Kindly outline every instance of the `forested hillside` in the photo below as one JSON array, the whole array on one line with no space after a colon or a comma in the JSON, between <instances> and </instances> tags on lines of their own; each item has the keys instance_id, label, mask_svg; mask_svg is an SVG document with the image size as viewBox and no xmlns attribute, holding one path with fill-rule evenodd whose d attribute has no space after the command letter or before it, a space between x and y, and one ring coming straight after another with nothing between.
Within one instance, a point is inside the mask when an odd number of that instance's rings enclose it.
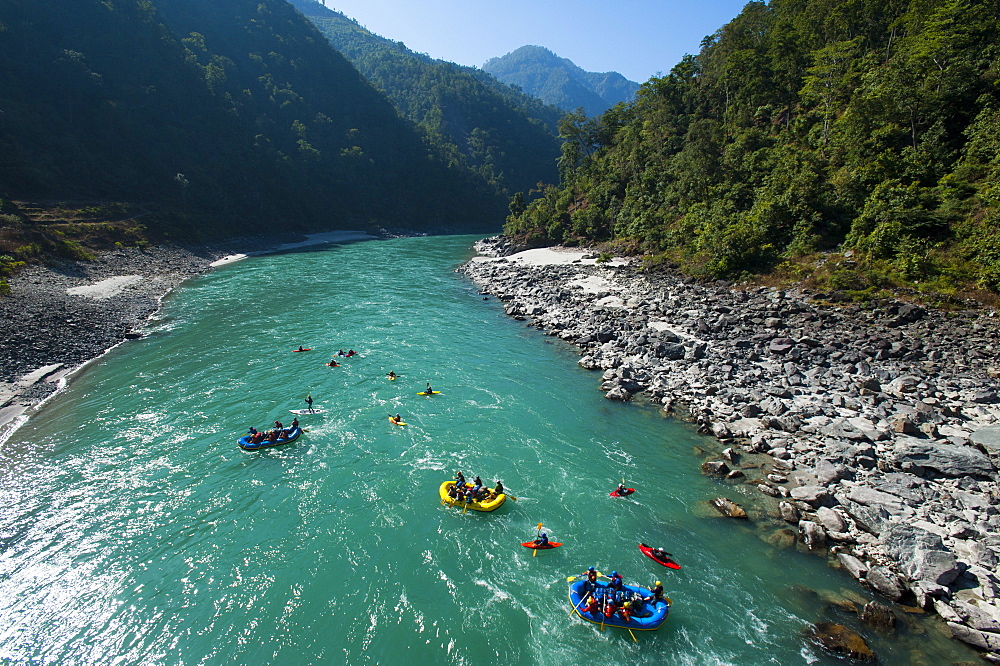
<instances>
[{"instance_id":1,"label":"forested hillside","mask_svg":"<svg viewBox=\"0 0 1000 666\"><path fill-rule=\"evenodd\" d=\"M597 121L577 117L563 124L564 145L560 184L526 207L516 199L506 229L536 244L600 240L680 262L688 271L714 277L773 270L790 274L811 270L830 287L863 294L887 285L912 284L943 291L979 288L1000 290L1000 102L998 76L1000 3L993 0L773 0L749 3L738 17L705 40L699 55L685 58L666 76L644 83L634 104L614 108ZM851 250L849 259L824 262L822 251Z\"/></svg>"},{"instance_id":2,"label":"forested hillside","mask_svg":"<svg viewBox=\"0 0 1000 666\"><path fill-rule=\"evenodd\" d=\"M145 221L204 235L376 224L416 227L445 224L488 226L503 217L504 201L484 179L434 150L310 23L285 0L230 0L216 3L199 0L4 0L0 5L0 198L78 199L138 202L158 213Z\"/></svg>"},{"instance_id":3,"label":"forested hillside","mask_svg":"<svg viewBox=\"0 0 1000 666\"><path fill-rule=\"evenodd\" d=\"M597 116L619 103L632 101L639 86L616 72L587 72L568 59L560 57L544 47L530 45L521 47L503 56L490 59L481 68L503 82L517 87L549 104L554 105L566 111L573 111L581 107L589 117Z\"/></svg>"},{"instance_id":4,"label":"forested hillside","mask_svg":"<svg viewBox=\"0 0 1000 666\"><path fill-rule=\"evenodd\" d=\"M312 0L289 0L310 18L336 49L345 55L365 77L390 98L404 117L412 120L447 157L450 163L469 167L493 185L507 193L533 188L539 181L552 182L557 178L555 164L559 154L559 142L555 134L561 111L507 85L480 70L434 59L412 51L403 44L373 34L353 20Z\"/></svg>"}]
</instances>

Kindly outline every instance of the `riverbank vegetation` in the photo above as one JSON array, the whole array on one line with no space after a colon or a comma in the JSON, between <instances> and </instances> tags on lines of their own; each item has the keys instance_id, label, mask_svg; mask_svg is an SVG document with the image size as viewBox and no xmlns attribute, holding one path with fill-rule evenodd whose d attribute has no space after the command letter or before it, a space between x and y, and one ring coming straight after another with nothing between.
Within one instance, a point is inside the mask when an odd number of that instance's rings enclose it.
<instances>
[{"instance_id":1,"label":"riverbank vegetation","mask_svg":"<svg viewBox=\"0 0 1000 666\"><path fill-rule=\"evenodd\" d=\"M0 195L7 200L129 201L158 212L143 222L178 239L197 241L225 235L333 228L369 228L380 225L426 230L447 225L496 230L503 219L505 197L481 175L463 165L450 162L444 152L429 142L294 8L282 0L238 0L220 4L189 0L58 0L48 3L12 0L0 4Z\"/></svg>"},{"instance_id":2,"label":"riverbank vegetation","mask_svg":"<svg viewBox=\"0 0 1000 666\"><path fill-rule=\"evenodd\" d=\"M817 287L860 297L898 287L962 296L1000 291L1000 103L997 62L1000 4L994 0L774 0L748 3L740 15L704 41L699 54L687 57L667 74L642 85L636 103L614 107L597 120L570 113L561 123L560 181L527 205L521 196L511 202L506 231L531 245L602 242L619 251L646 254L651 266L665 261L701 277L745 278L768 273L771 280L811 278Z\"/></svg>"}]
</instances>

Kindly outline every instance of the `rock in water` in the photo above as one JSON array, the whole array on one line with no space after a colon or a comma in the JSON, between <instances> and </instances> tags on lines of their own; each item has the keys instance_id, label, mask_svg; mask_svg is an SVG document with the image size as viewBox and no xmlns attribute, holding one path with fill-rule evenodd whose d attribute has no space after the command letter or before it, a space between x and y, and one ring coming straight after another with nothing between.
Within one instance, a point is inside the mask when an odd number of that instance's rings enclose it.
<instances>
[{"instance_id":1,"label":"rock in water","mask_svg":"<svg viewBox=\"0 0 1000 666\"><path fill-rule=\"evenodd\" d=\"M887 632L892 630L895 626L896 618L892 611L888 606L879 603L875 601L871 601L864 606L859 617L861 621L881 631Z\"/></svg>"},{"instance_id":2,"label":"rock in water","mask_svg":"<svg viewBox=\"0 0 1000 666\"><path fill-rule=\"evenodd\" d=\"M875 656L862 637L855 631L843 625L827 622L818 622L807 631L807 637L813 640L823 648L831 653L844 656L861 661L875 661Z\"/></svg>"},{"instance_id":3,"label":"rock in water","mask_svg":"<svg viewBox=\"0 0 1000 666\"><path fill-rule=\"evenodd\" d=\"M721 461L707 461L702 464L701 469L702 473L707 476L718 477L724 477L729 474L731 470L725 462Z\"/></svg>"},{"instance_id":4,"label":"rock in water","mask_svg":"<svg viewBox=\"0 0 1000 666\"><path fill-rule=\"evenodd\" d=\"M716 498L710 502L722 515L733 518L742 519L749 519L746 511L739 505L725 498Z\"/></svg>"}]
</instances>

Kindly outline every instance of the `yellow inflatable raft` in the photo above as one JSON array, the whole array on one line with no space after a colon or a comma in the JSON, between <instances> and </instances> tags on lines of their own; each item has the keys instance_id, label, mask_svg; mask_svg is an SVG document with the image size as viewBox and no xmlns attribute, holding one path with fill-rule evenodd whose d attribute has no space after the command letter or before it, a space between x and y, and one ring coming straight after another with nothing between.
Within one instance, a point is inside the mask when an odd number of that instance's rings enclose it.
<instances>
[{"instance_id":1,"label":"yellow inflatable raft","mask_svg":"<svg viewBox=\"0 0 1000 666\"><path fill-rule=\"evenodd\" d=\"M449 496L448 492L451 487L455 485L455 481L450 480L442 483L439 489L439 493L442 504L462 508L466 507L477 511L488 512L495 510L505 502L507 496L503 492L494 499L482 502L460 502ZM466 483L466 488L472 488L474 484Z\"/></svg>"}]
</instances>

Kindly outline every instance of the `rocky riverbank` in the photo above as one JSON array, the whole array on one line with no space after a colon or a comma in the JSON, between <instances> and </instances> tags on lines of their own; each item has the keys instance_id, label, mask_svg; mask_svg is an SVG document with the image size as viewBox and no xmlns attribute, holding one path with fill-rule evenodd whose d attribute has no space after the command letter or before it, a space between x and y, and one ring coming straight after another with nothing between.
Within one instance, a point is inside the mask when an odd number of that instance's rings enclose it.
<instances>
[{"instance_id":1,"label":"rocky riverbank","mask_svg":"<svg viewBox=\"0 0 1000 666\"><path fill-rule=\"evenodd\" d=\"M238 238L199 248L185 248L172 245L154 246L144 250L125 247L102 253L93 261L69 261L56 265L31 267L10 280L13 294L0 300L0 444L24 419L27 413L55 391L70 373L123 341L141 335L137 330L159 309L162 298L188 278L208 271L213 265L255 254L290 249L316 244L373 238L362 232L337 231L324 234Z\"/></svg>"},{"instance_id":2,"label":"rocky riverbank","mask_svg":"<svg viewBox=\"0 0 1000 666\"><path fill-rule=\"evenodd\" d=\"M988 308L946 313L892 300L873 307L831 305L824 294L690 282L678 274L642 274L634 263L622 260L600 263L582 251L556 249L521 252L502 236L477 243L481 255L461 268L486 293L499 297L509 314L581 348L581 367L602 372L600 386L610 400L647 399L676 414L694 420L727 447L719 460L707 460L704 472L754 483L762 494L778 499L782 519L797 526L800 540L888 599L938 612L958 639L982 649L988 661L1000 662L1000 518L997 467L1000 463L1000 398L995 383L1000 374L1000 317ZM739 469L739 454L767 454L769 465L752 478Z\"/></svg>"}]
</instances>

